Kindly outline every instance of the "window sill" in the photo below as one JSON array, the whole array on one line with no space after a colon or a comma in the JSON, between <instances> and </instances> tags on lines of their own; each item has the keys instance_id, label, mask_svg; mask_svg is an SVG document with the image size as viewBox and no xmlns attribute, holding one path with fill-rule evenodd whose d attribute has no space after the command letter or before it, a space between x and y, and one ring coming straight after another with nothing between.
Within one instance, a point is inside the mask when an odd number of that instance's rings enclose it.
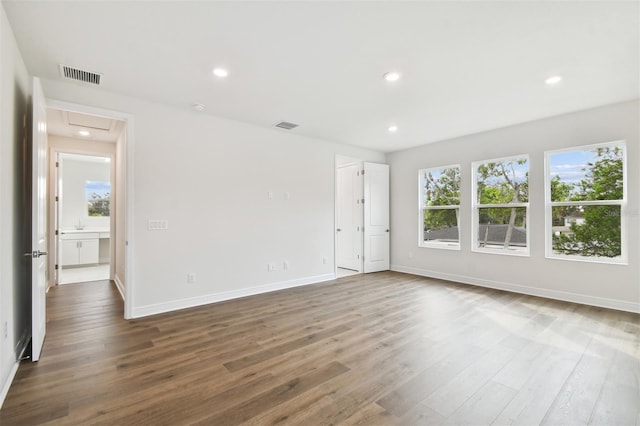
<instances>
[{"instance_id":1,"label":"window sill","mask_svg":"<svg viewBox=\"0 0 640 426\"><path fill-rule=\"evenodd\" d=\"M489 248L484 248L476 247L471 249L474 252L487 254L500 255L511 256L526 257L530 257L530 253L528 248L524 249L505 249L501 247Z\"/></svg>"},{"instance_id":2,"label":"window sill","mask_svg":"<svg viewBox=\"0 0 640 426\"><path fill-rule=\"evenodd\" d=\"M589 263L604 264L615 265L628 266L628 260L622 257L618 258L594 257L573 256L567 255L546 255L545 258L555 260L568 261Z\"/></svg>"},{"instance_id":3,"label":"window sill","mask_svg":"<svg viewBox=\"0 0 640 426\"><path fill-rule=\"evenodd\" d=\"M460 251L460 244L458 243L442 242L419 242L418 246L421 248L430 248L446 250L453 250Z\"/></svg>"}]
</instances>

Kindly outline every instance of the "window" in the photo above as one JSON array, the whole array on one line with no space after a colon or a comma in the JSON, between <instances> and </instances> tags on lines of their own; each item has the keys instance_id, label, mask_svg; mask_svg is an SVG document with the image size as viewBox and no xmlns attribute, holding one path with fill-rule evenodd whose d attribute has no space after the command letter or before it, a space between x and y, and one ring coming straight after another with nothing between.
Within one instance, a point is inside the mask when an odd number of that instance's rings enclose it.
<instances>
[{"instance_id":1,"label":"window","mask_svg":"<svg viewBox=\"0 0 640 426\"><path fill-rule=\"evenodd\" d=\"M528 214L529 204L528 200L529 186L528 182L529 162L528 156L522 156L498 159L472 163L473 185L473 223L472 250L481 252L518 255L529 255Z\"/></svg>"},{"instance_id":2,"label":"window","mask_svg":"<svg viewBox=\"0 0 640 426\"><path fill-rule=\"evenodd\" d=\"M460 169L459 165L419 170L420 201L419 220L419 246L449 249L460 249L459 238L459 215L460 193Z\"/></svg>"},{"instance_id":3,"label":"window","mask_svg":"<svg viewBox=\"0 0 640 426\"><path fill-rule=\"evenodd\" d=\"M546 257L614 263L625 263L626 259L624 215L626 186L625 181L625 146L623 142L614 142L545 153L546 167L545 195L546 199Z\"/></svg>"},{"instance_id":4,"label":"window","mask_svg":"<svg viewBox=\"0 0 640 426\"><path fill-rule=\"evenodd\" d=\"M87 215L90 217L110 217L110 196L111 188L109 182L97 181L85 181L85 195L87 206Z\"/></svg>"}]
</instances>

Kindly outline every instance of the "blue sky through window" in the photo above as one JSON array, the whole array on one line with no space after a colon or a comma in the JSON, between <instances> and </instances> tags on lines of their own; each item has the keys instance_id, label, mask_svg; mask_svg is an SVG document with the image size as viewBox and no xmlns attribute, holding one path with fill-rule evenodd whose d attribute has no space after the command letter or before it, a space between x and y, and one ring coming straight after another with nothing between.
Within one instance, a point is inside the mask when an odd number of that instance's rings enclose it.
<instances>
[{"instance_id":1,"label":"blue sky through window","mask_svg":"<svg viewBox=\"0 0 640 426\"><path fill-rule=\"evenodd\" d=\"M596 151L584 150L563 152L550 155L550 177L559 176L562 182L572 184L578 183L585 178L588 168L588 163L592 163L596 161L597 155Z\"/></svg>"},{"instance_id":2,"label":"blue sky through window","mask_svg":"<svg viewBox=\"0 0 640 426\"><path fill-rule=\"evenodd\" d=\"M102 181L85 181L85 192L87 195L87 199L90 199L92 194L96 194L103 198L104 198L106 194L110 194L110 183Z\"/></svg>"}]
</instances>

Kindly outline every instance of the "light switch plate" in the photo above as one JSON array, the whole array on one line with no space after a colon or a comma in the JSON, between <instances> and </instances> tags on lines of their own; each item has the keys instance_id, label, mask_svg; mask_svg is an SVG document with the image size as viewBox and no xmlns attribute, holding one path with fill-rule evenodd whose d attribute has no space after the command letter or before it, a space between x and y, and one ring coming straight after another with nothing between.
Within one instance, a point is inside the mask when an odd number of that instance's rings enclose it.
<instances>
[{"instance_id":1,"label":"light switch plate","mask_svg":"<svg viewBox=\"0 0 640 426\"><path fill-rule=\"evenodd\" d=\"M148 220L148 230L168 230L168 220Z\"/></svg>"}]
</instances>

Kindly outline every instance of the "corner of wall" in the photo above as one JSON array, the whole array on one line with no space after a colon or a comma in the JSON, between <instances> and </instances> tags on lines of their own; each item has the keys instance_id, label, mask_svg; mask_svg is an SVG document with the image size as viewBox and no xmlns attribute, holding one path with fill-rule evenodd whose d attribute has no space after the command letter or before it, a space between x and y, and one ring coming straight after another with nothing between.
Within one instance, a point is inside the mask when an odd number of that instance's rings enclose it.
<instances>
[{"instance_id":1,"label":"corner of wall","mask_svg":"<svg viewBox=\"0 0 640 426\"><path fill-rule=\"evenodd\" d=\"M122 280L119 275L116 274L114 277L114 281L116 285L116 287L120 294L124 302L125 299L126 301L126 288Z\"/></svg>"}]
</instances>

